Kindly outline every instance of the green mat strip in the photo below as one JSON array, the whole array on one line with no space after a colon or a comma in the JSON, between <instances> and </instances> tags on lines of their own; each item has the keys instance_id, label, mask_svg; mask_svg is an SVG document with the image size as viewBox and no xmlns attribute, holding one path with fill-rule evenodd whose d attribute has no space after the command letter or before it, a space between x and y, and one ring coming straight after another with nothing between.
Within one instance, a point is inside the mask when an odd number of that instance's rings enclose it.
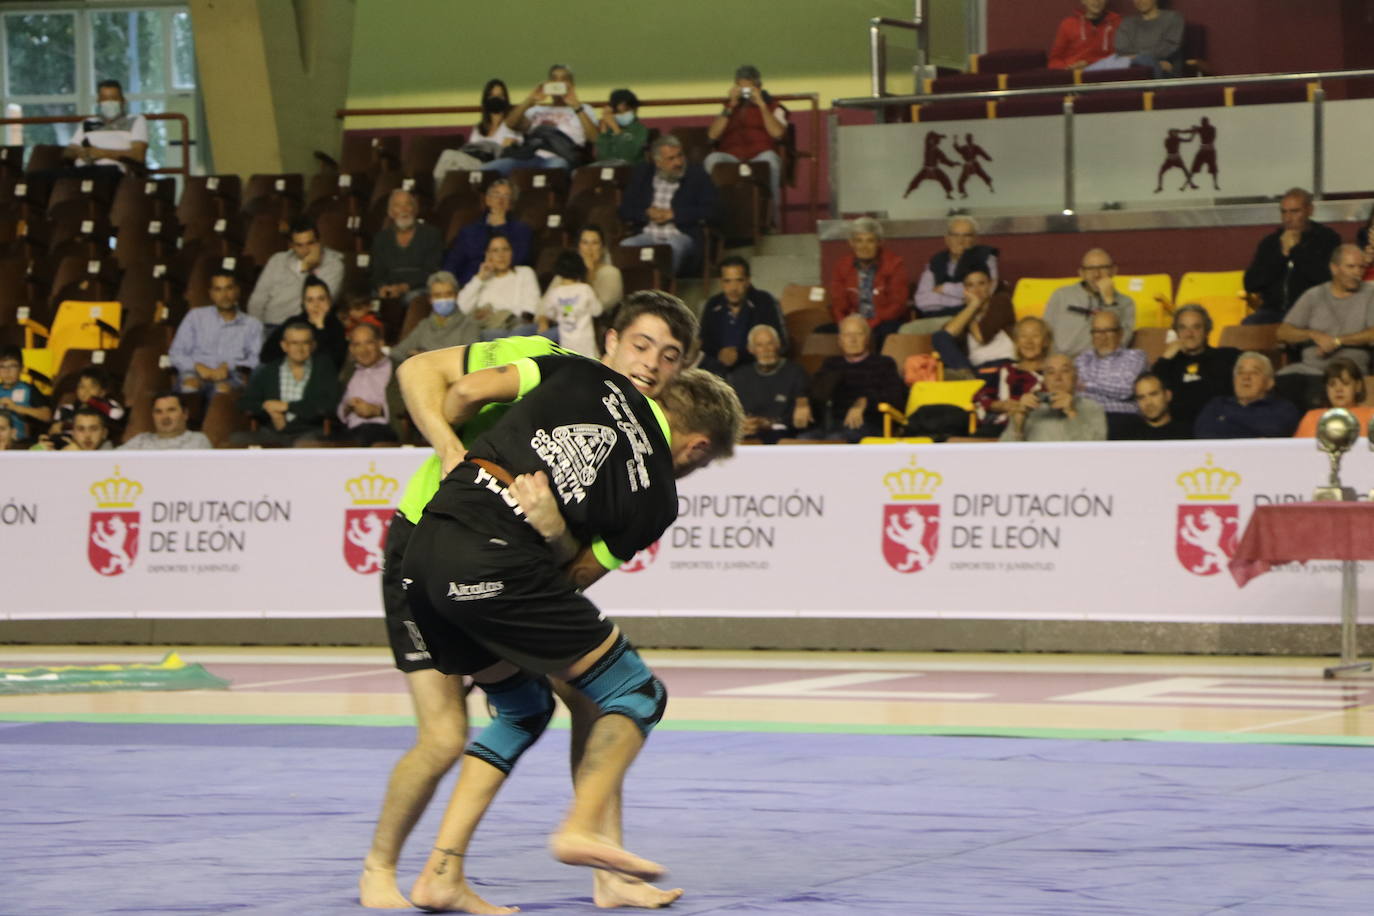
<instances>
[{"instance_id":1,"label":"green mat strip","mask_svg":"<svg viewBox=\"0 0 1374 916\"><path fill-rule=\"evenodd\" d=\"M1110 741L1115 740L1198 743L1279 744L1366 747L1374 747L1374 736L1316 735L1247 732L1241 733L1176 730L1105 730L1101 729L859 725L847 724L678 720L662 722L657 728L678 731L907 735L918 736L983 737ZM65 722L143 724L260 725L311 725L381 727L414 726L414 717L408 716L370 715L345 716L197 715L0 712L0 722ZM555 728L567 728L566 717L553 720ZM479 727L488 723L484 718L474 717L471 724Z\"/></svg>"},{"instance_id":2,"label":"green mat strip","mask_svg":"<svg viewBox=\"0 0 1374 916\"><path fill-rule=\"evenodd\" d=\"M200 664L187 664L174 652L169 652L160 662L154 663L12 667L0 668L0 696L78 693L95 693L126 690L153 691L212 689L228 688L228 681L211 674Z\"/></svg>"}]
</instances>

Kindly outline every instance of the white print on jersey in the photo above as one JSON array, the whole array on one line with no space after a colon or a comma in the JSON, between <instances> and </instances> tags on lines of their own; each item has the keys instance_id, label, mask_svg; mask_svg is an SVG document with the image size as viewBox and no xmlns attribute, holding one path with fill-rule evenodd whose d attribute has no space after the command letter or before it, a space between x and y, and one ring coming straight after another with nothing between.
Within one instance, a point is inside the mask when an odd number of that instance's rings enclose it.
<instances>
[{"instance_id":1,"label":"white print on jersey","mask_svg":"<svg viewBox=\"0 0 1374 916\"><path fill-rule=\"evenodd\" d=\"M626 462L628 478L632 492L637 492L641 487L646 488L651 485L644 456L653 454L653 450L645 431L634 415L624 393L611 382L605 381L606 386L610 389L610 393L602 399L604 405L628 440L633 452L632 458Z\"/></svg>"},{"instance_id":2,"label":"white print on jersey","mask_svg":"<svg viewBox=\"0 0 1374 916\"><path fill-rule=\"evenodd\" d=\"M607 426L595 424L575 424L557 427L551 433L542 429L536 430L530 445L551 470L554 486L563 504L583 501L586 497L586 489L595 482L598 472L617 440L616 432Z\"/></svg>"}]
</instances>

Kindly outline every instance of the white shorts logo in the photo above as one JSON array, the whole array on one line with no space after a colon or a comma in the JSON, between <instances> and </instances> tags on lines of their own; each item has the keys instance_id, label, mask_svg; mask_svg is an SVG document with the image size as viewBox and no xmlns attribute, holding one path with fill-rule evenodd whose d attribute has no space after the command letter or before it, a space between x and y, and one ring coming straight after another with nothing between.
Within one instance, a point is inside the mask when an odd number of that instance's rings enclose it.
<instances>
[{"instance_id":1,"label":"white shorts logo","mask_svg":"<svg viewBox=\"0 0 1374 916\"><path fill-rule=\"evenodd\" d=\"M504 589L504 582L481 582L470 584L459 584L451 581L448 589L447 596L452 601L467 601L483 599L493 597L502 593Z\"/></svg>"}]
</instances>

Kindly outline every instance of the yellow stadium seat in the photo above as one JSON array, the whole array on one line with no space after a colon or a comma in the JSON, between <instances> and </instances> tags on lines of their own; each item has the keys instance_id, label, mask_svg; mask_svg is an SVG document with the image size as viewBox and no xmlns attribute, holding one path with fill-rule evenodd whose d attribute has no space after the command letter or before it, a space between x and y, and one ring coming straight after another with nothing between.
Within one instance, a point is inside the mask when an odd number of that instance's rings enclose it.
<instances>
[{"instance_id":1,"label":"yellow stadium seat","mask_svg":"<svg viewBox=\"0 0 1374 916\"><path fill-rule=\"evenodd\" d=\"M1251 313L1250 304L1245 298L1233 296L1201 296L1179 304L1198 304L1205 308L1212 320L1212 328L1208 341L1211 346L1219 346L1222 330L1227 326L1238 325Z\"/></svg>"},{"instance_id":2,"label":"yellow stadium seat","mask_svg":"<svg viewBox=\"0 0 1374 916\"><path fill-rule=\"evenodd\" d=\"M1080 282L1079 277L1065 278L1022 278L1017 281L1013 294L1013 304L1017 320L1027 316L1042 316L1046 305L1055 290Z\"/></svg>"},{"instance_id":3,"label":"yellow stadium seat","mask_svg":"<svg viewBox=\"0 0 1374 916\"><path fill-rule=\"evenodd\" d=\"M1250 313L1250 307L1244 288L1244 271L1237 270L1220 272L1188 272L1181 277L1176 301L1179 305L1198 304L1206 308L1213 320L1213 329L1209 337L1209 343L1214 346L1219 345L1222 327L1238 324Z\"/></svg>"},{"instance_id":4,"label":"yellow stadium seat","mask_svg":"<svg viewBox=\"0 0 1374 916\"><path fill-rule=\"evenodd\" d=\"M1172 280L1168 274L1153 274L1151 275L1119 275L1114 278L1114 285L1117 290L1131 297L1136 307L1136 323L1138 327L1165 327L1174 302Z\"/></svg>"},{"instance_id":5,"label":"yellow stadium seat","mask_svg":"<svg viewBox=\"0 0 1374 916\"><path fill-rule=\"evenodd\" d=\"M116 301L97 302L74 300L67 300L60 304L50 329L39 330L48 337L47 348L51 353L54 367L59 367L67 350L74 348L96 350L114 348L118 344L122 315L122 304Z\"/></svg>"},{"instance_id":6,"label":"yellow stadium seat","mask_svg":"<svg viewBox=\"0 0 1374 916\"><path fill-rule=\"evenodd\" d=\"M931 382L919 382L911 386L905 411L900 413L893 405L880 404L879 408L884 417L884 438L890 438L893 421L904 423L919 407L936 404L950 404L970 411L970 433L976 425L976 417L973 413L973 398L984 385L984 380L978 379Z\"/></svg>"},{"instance_id":7,"label":"yellow stadium seat","mask_svg":"<svg viewBox=\"0 0 1374 916\"><path fill-rule=\"evenodd\" d=\"M22 352L25 370L24 377L28 382L36 387L46 395L51 395L55 372L60 364L53 361L52 352L45 348L24 348Z\"/></svg>"}]
</instances>

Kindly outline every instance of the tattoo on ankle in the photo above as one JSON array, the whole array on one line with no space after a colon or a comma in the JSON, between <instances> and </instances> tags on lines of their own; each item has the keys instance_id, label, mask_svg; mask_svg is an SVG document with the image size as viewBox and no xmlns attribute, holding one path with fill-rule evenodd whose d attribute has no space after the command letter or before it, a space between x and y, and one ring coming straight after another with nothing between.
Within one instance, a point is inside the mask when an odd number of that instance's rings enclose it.
<instances>
[{"instance_id":1,"label":"tattoo on ankle","mask_svg":"<svg viewBox=\"0 0 1374 916\"><path fill-rule=\"evenodd\" d=\"M451 856L460 859L464 858L464 854L455 849L439 847L433 847L435 851L441 852L444 856L434 872L437 874L445 874L447 867L447 858Z\"/></svg>"}]
</instances>

